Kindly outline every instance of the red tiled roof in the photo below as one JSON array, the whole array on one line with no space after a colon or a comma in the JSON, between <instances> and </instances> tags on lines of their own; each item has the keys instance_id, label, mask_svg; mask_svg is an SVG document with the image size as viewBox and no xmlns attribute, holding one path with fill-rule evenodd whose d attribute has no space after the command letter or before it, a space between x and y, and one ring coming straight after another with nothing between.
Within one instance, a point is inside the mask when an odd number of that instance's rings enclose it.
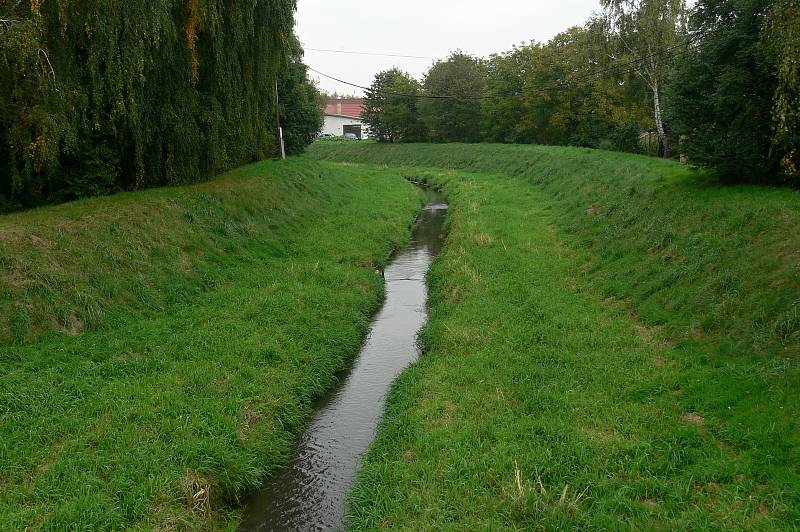
<instances>
[{"instance_id":1,"label":"red tiled roof","mask_svg":"<svg viewBox=\"0 0 800 532\"><path fill-rule=\"evenodd\" d=\"M363 112L363 99L333 99L327 101L325 108L325 114L330 115L338 115L350 117L360 118Z\"/></svg>"}]
</instances>

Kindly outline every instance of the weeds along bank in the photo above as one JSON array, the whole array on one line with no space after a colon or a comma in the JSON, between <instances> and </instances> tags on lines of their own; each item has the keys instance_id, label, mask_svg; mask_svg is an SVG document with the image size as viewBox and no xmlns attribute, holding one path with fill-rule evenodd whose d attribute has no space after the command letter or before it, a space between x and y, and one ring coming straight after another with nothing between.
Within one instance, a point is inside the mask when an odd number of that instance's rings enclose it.
<instances>
[{"instance_id":1,"label":"weeds along bank","mask_svg":"<svg viewBox=\"0 0 800 532\"><path fill-rule=\"evenodd\" d=\"M387 415L351 498L352 528L569 528L792 529L800 519L797 409L800 380L796 357L800 349L797 320L800 200L796 191L750 187L722 188L703 176L670 162L580 149L504 146L319 146L311 152L316 157L374 164L379 168L443 185L451 205L448 242L432 273L431 319L423 337L428 353L399 380L390 397Z\"/></svg>"},{"instance_id":2,"label":"weeds along bank","mask_svg":"<svg viewBox=\"0 0 800 532\"><path fill-rule=\"evenodd\" d=\"M375 271L405 239L422 199L419 192L401 178L302 160L249 165L206 184L118 195L0 217L0 316L5 317L0 353L0 529L235 528L236 514L229 504L258 485L266 473L285 460L293 437L302 427L309 402L329 386L334 375L359 348L372 313L380 303L383 283Z\"/></svg>"}]
</instances>

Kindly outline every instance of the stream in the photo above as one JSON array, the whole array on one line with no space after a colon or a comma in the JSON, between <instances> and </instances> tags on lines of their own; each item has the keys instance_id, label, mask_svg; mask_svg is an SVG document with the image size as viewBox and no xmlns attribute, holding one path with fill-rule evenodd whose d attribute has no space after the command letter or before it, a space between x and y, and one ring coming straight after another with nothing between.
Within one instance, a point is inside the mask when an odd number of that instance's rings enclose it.
<instances>
[{"instance_id":1,"label":"stream","mask_svg":"<svg viewBox=\"0 0 800 532\"><path fill-rule=\"evenodd\" d=\"M308 427L298 442L290 463L269 479L260 492L247 501L243 531L282 530L288 531L339 530L343 528L346 500L361 462L362 456L374 439L384 408L386 395L396 377L421 355L416 336L427 319L427 296L426 273L442 247L447 206L440 194L427 190L428 201L421 214L407 246L399 252L385 270L386 298L382 308L372 323L365 343L352 368L329 393L316 404Z\"/></svg>"}]
</instances>

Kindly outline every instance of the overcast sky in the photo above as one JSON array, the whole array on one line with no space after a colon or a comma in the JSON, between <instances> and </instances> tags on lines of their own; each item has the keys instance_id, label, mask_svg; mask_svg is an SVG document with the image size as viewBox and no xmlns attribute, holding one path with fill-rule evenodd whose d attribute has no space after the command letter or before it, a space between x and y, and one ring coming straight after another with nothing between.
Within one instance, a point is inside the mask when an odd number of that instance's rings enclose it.
<instances>
[{"instance_id":1,"label":"overcast sky","mask_svg":"<svg viewBox=\"0 0 800 532\"><path fill-rule=\"evenodd\" d=\"M446 57L451 51L458 49L483 57L510 49L513 45L532 40L546 41L570 26L582 25L592 12L600 9L599 0L399 0L298 0L297 32L306 49L305 62L311 67L338 78L368 87L376 72L395 66L407 71L419 79L429 67L433 59ZM312 72L312 76L319 79L320 87L330 92L361 94L359 90L322 77ZM375 52L419 56L424 59L345 54L312 51L308 48L328 49L361 52Z\"/></svg>"}]
</instances>

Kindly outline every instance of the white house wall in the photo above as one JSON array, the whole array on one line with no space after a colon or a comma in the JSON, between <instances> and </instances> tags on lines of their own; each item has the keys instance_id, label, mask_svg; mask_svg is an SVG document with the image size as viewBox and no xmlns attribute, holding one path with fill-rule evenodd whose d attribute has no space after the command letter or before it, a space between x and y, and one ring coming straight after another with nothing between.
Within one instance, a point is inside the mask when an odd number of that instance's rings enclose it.
<instances>
[{"instance_id":1,"label":"white house wall","mask_svg":"<svg viewBox=\"0 0 800 532\"><path fill-rule=\"evenodd\" d=\"M343 129L345 125L362 125L362 134L365 139L368 133L367 126L360 119L349 118L338 116L325 115L322 133L340 137L343 136Z\"/></svg>"}]
</instances>

